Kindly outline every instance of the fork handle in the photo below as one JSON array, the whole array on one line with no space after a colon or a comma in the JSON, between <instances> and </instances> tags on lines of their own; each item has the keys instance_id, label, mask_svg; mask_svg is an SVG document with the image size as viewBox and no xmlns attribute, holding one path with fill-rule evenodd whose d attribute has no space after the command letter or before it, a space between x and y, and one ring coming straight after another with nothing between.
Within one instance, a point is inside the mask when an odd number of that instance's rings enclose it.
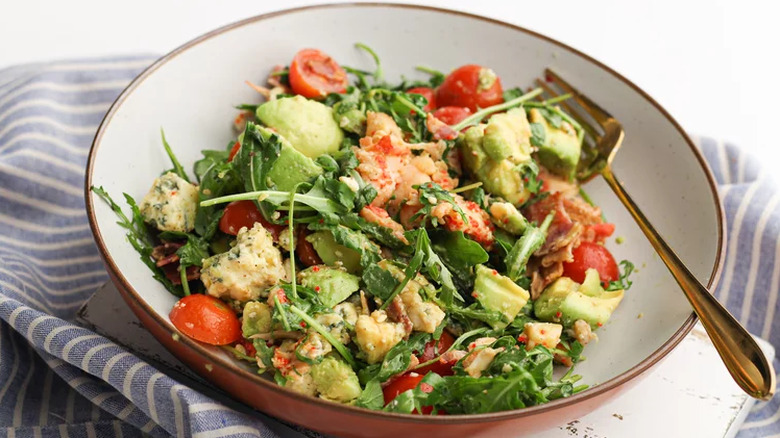
<instances>
[{"instance_id":1,"label":"fork handle","mask_svg":"<svg viewBox=\"0 0 780 438\"><path fill-rule=\"evenodd\" d=\"M763 400L770 400L775 390L775 373L771 364L763 353L754 339L740 324L693 275L648 220L617 179L608 165L602 172L603 177L633 217L680 286L702 323L729 372L740 387L752 397Z\"/></svg>"}]
</instances>

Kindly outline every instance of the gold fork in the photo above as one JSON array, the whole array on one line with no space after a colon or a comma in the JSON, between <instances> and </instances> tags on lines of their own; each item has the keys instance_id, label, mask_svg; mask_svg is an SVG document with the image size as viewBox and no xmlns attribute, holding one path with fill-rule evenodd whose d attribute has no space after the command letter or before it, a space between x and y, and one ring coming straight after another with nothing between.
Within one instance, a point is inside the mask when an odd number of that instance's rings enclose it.
<instances>
[{"instance_id":1,"label":"gold fork","mask_svg":"<svg viewBox=\"0 0 780 438\"><path fill-rule=\"evenodd\" d=\"M586 149L577 172L578 181L585 182L600 173L635 220L680 286L706 330L719 354L736 383L750 396L763 400L770 400L775 390L775 374L772 366L753 338L694 276L651 224L623 187L612 171L611 165L624 137L623 128L617 120L591 100L571 86L552 70L545 69L545 80L537 79L537 85L553 98L563 93L571 95L577 106L589 116L590 121L566 101L558 103L580 124L593 146Z\"/></svg>"}]
</instances>

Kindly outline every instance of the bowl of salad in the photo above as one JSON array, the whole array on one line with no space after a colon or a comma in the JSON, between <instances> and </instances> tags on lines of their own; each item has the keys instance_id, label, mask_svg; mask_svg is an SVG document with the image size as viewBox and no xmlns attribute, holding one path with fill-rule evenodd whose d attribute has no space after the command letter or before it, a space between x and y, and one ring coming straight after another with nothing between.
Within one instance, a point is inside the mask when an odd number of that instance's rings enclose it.
<instances>
[{"instance_id":1,"label":"bowl of salad","mask_svg":"<svg viewBox=\"0 0 780 438\"><path fill-rule=\"evenodd\" d=\"M512 25L457 12L415 6L364 4L316 6L259 16L213 31L167 54L136 78L116 101L100 126L89 157L86 200L90 223L109 272L129 307L161 343L195 371L239 400L263 412L326 433L342 436L449 435L505 435L538 431L578 418L627 388L669 353L691 329L696 319L671 276L607 186L587 172L591 151L582 126L565 110L566 95L552 98L532 85L547 67L555 69L622 121L628 136L614 167L628 189L694 273L710 285L719 271L724 238L722 212L709 169L679 125L647 94L601 63L556 41Z\"/></svg>"}]
</instances>

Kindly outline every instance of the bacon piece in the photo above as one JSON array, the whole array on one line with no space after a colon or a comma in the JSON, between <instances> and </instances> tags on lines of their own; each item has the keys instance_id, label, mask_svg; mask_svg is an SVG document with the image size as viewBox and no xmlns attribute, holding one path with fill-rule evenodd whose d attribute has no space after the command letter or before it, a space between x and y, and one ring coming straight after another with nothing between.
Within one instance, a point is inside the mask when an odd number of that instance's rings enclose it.
<instances>
[{"instance_id":1,"label":"bacon piece","mask_svg":"<svg viewBox=\"0 0 780 438\"><path fill-rule=\"evenodd\" d=\"M387 314L390 320L402 324L407 336L413 332L413 324L407 313L406 308L400 296L396 295L387 308Z\"/></svg>"}]
</instances>

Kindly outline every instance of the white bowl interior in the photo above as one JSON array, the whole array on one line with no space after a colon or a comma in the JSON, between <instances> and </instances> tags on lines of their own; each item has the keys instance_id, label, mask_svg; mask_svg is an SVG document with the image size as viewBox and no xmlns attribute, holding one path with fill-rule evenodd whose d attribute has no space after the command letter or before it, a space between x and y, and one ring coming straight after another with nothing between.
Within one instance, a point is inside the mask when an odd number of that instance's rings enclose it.
<instances>
[{"instance_id":1,"label":"white bowl interior","mask_svg":"<svg viewBox=\"0 0 780 438\"><path fill-rule=\"evenodd\" d=\"M530 85L546 66L553 68L613 114L624 124L627 137L614 169L643 210L701 281L708 282L718 255L719 214L707 176L683 136L657 108L635 90L593 62L540 37L493 22L438 11L392 6L348 5L296 11L242 24L198 43L169 58L130 93L107 124L94 157L92 184L104 187L119 202L123 191L140 200L160 171L171 166L160 143L159 131L161 126L181 161L189 168L203 149L222 149L234 136L231 126L236 104L258 102L258 95L243 83L245 79L261 84L273 65L289 63L295 51L307 47L321 48L344 65L372 70L371 58L353 46L361 41L377 51L389 80L417 76L413 67L421 65L447 71L464 64L476 63L492 67L502 79L505 88ZM604 382L634 367L664 344L691 315L690 307L667 270L615 196L600 179L585 186L625 241L618 246L612 238L607 245L618 260L632 260L638 269L633 286L610 322L599 331L600 342L587 346L586 359L576 369L590 385ZM93 195L97 225L109 254L142 301L166 319L176 299L154 280L127 241L110 209Z\"/></svg>"}]
</instances>

